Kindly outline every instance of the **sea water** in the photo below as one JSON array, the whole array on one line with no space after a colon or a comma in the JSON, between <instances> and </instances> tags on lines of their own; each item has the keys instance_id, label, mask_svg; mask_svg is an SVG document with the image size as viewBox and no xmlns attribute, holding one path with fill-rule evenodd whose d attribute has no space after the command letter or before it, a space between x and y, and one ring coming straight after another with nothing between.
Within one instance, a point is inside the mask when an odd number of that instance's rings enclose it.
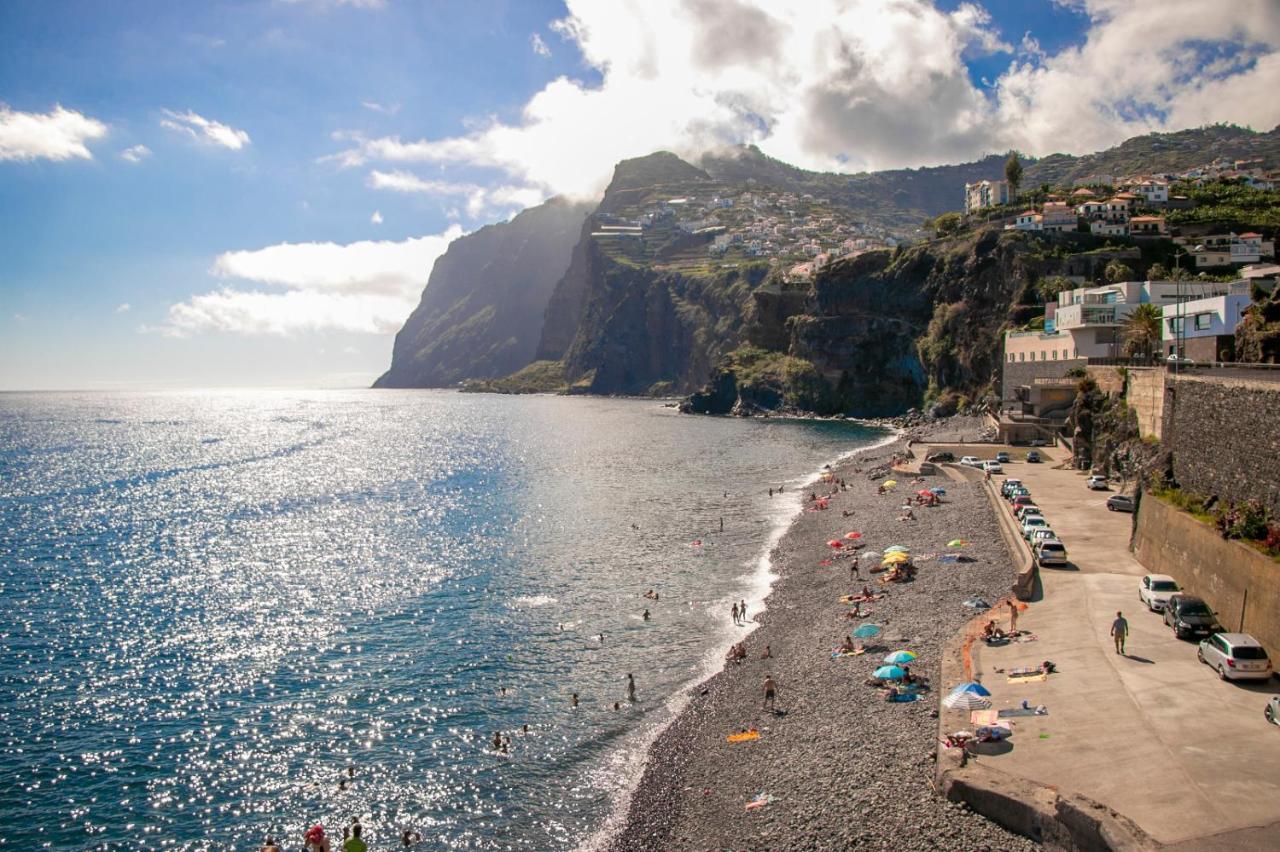
<instances>
[{"instance_id":1,"label":"sea water","mask_svg":"<svg viewBox=\"0 0 1280 852\"><path fill-rule=\"evenodd\" d=\"M730 620L731 601L745 598L758 612L770 545L800 506L798 490L825 463L881 436L851 423L690 418L648 401L470 395L442 392L226 392L0 395L0 844L14 848L254 848L269 834L292 849L315 822L338 834L356 816L381 847L409 828L422 834L425 848L572 848L598 832L640 770L644 746L740 631ZM511 737L506 753L491 746L494 731ZM627 673L635 675L638 701L627 698Z\"/></svg>"}]
</instances>

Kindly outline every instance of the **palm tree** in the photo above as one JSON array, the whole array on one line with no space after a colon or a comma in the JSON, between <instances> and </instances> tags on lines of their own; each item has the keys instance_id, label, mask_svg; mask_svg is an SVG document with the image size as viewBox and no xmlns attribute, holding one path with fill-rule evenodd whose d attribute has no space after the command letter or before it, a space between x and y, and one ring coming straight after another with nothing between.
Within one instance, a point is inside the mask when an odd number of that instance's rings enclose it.
<instances>
[{"instance_id":1,"label":"palm tree","mask_svg":"<svg viewBox=\"0 0 1280 852\"><path fill-rule=\"evenodd\" d=\"M1162 314L1159 307L1149 302L1137 306L1125 321L1123 332L1126 343L1126 350L1131 354L1136 354L1151 358L1161 337Z\"/></svg>"}]
</instances>

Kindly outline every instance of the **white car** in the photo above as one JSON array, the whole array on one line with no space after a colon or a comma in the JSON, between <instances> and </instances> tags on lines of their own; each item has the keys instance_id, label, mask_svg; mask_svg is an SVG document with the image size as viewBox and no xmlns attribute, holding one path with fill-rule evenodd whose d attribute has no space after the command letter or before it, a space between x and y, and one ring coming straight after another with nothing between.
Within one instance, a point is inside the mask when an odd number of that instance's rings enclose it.
<instances>
[{"instance_id":1,"label":"white car","mask_svg":"<svg viewBox=\"0 0 1280 852\"><path fill-rule=\"evenodd\" d=\"M1034 515L1028 517L1022 521L1021 528L1021 532L1024 539L1029 539L1031 533L1038 528L1048 528L1048 521L1042 516Z\"/></svg>"},{"instance_id":2,"label":"white car","mask_svg":"<svg viewBox=\"0 0 1280 852\"><path fill-rule=\"evenodd\" d=\"M1264 711L1264 715L1268 722L1280 726L1280 696L1275 696L1269 702Z\"/></svg>"},{"instance_id":3,"label":"white car","mask_svg":"<svg viewBox=\"0 0 1280 852\"><path fill-rule=\"evenodd\" d=\"M982 464L981 460L974 456L963 456L960 461L959 464L972 467L981 467Z\"/></svg>"},{"instance_id":4,"label":"white car","mask_svg":"<svg viewBox=\"0 0 1280 852\"><path fill-rule=\"evenodd\" d=\"M1153 612L1162 612L1170 596L1181 591L1176 581L1171 576L1160 574L1150 574L1144 576L1140 582L1138 594L1139 599Z\"/></svg>"},{"instance_id":5,"label":"white car","mask_svg":"<svg viewBox=\"0 0 1280 852\"><path fill-rule=\"evenodd\" d=\"M993 474L1003 474L1003 469L1000 463L996 461L983 461L980 466L987 472Z\"/></svg>"},{"instance_id":6,"label":"white car","mask_svg":"<svg viewBox=\"0 0 1280 852\"><path fill-rule=\"evenodd\" d=\"M1091 475L1086 482L1086 486L1091 490L1109 490L1106 477L1097 475Z\"/></svg>"},{"instance_id":7,"label":"white car","mask_svg":"<svg viewBox=\"0 0 1280 852\"><path fill-rule=\"evenodd\" d=\"M1037 563L1041 566L1060 566L1065 567L1067 563L1067 552L1064 544L1056 539L1045 539L1033 544L1033 549Z\"/></svg>"},{"instance_id":8,"label":"white car","mask_svg":"<svg viewBox=\"0 0 1280 852\"><path fill-rule=\"evenodd\" d=\"M1040 438L1036 438L1029 441L1029 446L1036 447L1043 447L1047 446L1047 440Z\"/></svg>"},{"instance_id":9,"label":"white car","mask_svg":"<svg viewBox=\"0 0 1280 852\"><path fill-rule=\"evenodd\" d=\"M1038 528L1032 531L1029 542L1033 548L1040 542L1045 540L1058 538L1052 529L1046 527L1044 528Z\"/></svg>"},{"instance_id":10,"label":"white car","mask_svg":"<svg viewBox=\"0 0 1280 852\"><path fill-rule=\"evenodd\" d=\"M1241 633L1217 633L1200 642L1197 654L1199 660L1215 669L1222 680L1252 679L1267 680L1272 676L1273 668L1266 651L1254 637Z\"/></svg>"}]
</instances>

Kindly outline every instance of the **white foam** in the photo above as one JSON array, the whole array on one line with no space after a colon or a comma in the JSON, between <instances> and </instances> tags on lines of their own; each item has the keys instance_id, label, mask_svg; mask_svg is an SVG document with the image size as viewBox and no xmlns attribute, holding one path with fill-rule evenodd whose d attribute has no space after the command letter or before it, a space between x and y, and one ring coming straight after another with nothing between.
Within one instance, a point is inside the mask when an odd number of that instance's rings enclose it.
<instances>
[{"instance_id":1,"label":"white foam","mask_svg":"<svg viewBox=\"0 0 1280 852\"><path fill-rule=\"evenodd\" d=\"M546 595L534 595L530 596L521 596L513 598L509 605L514 608L537 607L553 604L557 602L557 598Z\"/></svg>"}]
</instances>

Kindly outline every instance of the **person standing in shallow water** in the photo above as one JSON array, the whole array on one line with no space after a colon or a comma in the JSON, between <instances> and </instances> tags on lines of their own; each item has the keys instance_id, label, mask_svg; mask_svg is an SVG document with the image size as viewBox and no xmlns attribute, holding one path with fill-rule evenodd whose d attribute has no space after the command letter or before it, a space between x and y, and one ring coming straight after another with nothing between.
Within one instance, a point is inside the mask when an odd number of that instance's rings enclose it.
<instances>
[{"instance_id":1,"label":"person standing in shallow water","mask_svg":"<svg viewBox=\"0 0 1280 852\"><path fill-rule=\"evenodd\" d=\"M628 673L628 700L634 703L636 700L636 688L633 673Z\"/></svg>"},{"instance_id":2,"label":"person standing in shallow water","mask_svg":"<svg viewBox=\"0 0 1280 852\"><path fill-rule=\"evenodd\" d=\"M748 623L747 612L747 606L745 600L741 600L739 604L739 611L740 617L743 623Z\"/></svg>"},{"instance_id":3,"label":"person standing in shallow water","mask_svg":"<svg viewBox=\"0 0 1280 852\"><path fill-rule=\"evenodd\" d=\"M732 610L731 610L733 622L736 625L740 623L740 620L738 604L735 602L732 606Z\"/></svg>"}]
</instances>

